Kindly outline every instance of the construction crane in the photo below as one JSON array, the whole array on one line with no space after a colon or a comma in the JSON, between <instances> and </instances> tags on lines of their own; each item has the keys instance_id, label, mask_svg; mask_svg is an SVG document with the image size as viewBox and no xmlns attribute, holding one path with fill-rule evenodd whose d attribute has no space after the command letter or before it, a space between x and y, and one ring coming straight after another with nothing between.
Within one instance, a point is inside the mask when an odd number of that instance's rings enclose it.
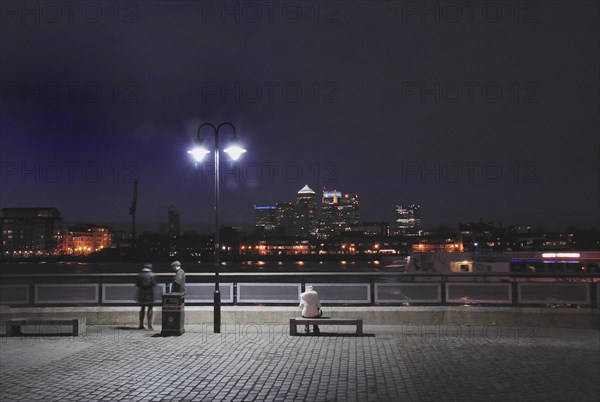
<instances>
[{"instance_id":1,"label":"construction crane","mask_svg":"<svg viewBox=\"0 0 600 402\"><path fill-rule=\"evenodd\" d=\"M133 197L132 204L130 208L129 213L132 217L132 227L131 231L132 241L135 241L136 237L136 218L137 198L137 194L138 184L137 179L134 183L133 190Z\"/></svg>"}]
</instances>

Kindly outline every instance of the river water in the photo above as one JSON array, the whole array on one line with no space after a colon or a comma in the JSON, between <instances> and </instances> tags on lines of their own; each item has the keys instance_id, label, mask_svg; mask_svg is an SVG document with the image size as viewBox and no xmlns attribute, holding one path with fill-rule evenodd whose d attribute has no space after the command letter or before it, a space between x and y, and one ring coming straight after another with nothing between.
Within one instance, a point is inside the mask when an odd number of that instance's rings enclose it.
<instances>
[{"instance_id":1,"label":"river water","mask_svg":"<svg viewBox=\"0 0 600 402\"><path fill-rule=\"evenodd\" d=\"M225 263L220 265L219 272L226 273L282 273L286 272L295 273L334 272L342 273L347 272L394 272L395 268L386 268L384 263L376 261L349 261L345 262L253 262L235 263ZM3 262L0 266L0 275L74 274L76 275L87 274L136 273L141 270L143 264L127 262L87 262L66 261L62 262ZM213 263L182 262L182 268L188 273L211 273L215 271ZM154 263L154 273L171 273L170 262Z\"/></svg>"}]
</instances>

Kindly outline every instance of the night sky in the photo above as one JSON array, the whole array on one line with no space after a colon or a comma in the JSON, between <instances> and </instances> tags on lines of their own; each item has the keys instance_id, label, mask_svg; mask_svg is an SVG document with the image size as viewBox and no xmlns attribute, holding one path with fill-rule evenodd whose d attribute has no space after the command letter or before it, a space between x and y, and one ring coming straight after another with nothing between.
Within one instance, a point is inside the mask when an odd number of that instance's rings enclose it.
<instances>
[{"instance_id":1,"label":"night sky","mask_svg":"<svg viewBox=\"0 0 600 402\"><path fill-rule=\"evenodd\" d=\"M558 231L570 226L599 227L599 92L600 3L592 1L484 2L457 2L363 1L229 2L165 1L1 2L1 207L57 207L68 223L96 223L127 227L134 179L139 181L138 220L141 229L156 230L171 204L180 212L184 229L204 229L213 223L213 178L210 165L194 166L187 153L200 123L232 122L248 151L236 167L222 157L222 222L234 225L253 225L253 206L294 200L296 192L307 183L320 196L322 187L360 195L363 221L393 221L395 204L419 203L425 227L481 219L506 224L527 223ZM232 133L224 127L219 136L224 146ZM208 128L201 133L211 145L214 135Z\"/></svg>"}]
</instances>

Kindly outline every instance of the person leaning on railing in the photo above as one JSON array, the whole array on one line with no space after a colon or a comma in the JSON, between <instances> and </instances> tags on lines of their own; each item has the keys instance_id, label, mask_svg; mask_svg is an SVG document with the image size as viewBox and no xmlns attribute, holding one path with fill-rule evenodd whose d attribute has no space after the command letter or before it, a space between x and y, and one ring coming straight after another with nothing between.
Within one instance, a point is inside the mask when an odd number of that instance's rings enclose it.
<instances>
[{"instance_id":1,"label":"person leaning on railing","mask_svg":"<svg viewBox=\"0 0 600 402\"><path fill-rule=\"evenodd\" d=\"M177 292L185 295L185 271L181 268L181 264L179 261L175 261L170 264L175 273L175 276L172 283L171 292Z\"/></svg>"}]
</instances>

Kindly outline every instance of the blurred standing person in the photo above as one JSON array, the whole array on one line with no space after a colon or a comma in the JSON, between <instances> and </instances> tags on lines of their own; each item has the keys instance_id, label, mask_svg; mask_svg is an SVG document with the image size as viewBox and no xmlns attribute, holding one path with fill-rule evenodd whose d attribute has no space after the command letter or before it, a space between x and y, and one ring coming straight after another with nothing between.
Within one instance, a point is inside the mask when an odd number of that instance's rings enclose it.
<instances>
[{"instance_id":1,"label":"blurred standing person","mask_svg":"<svg viewBox=\"0 0 600 402\"><path fill-rule=\"evenodd\" d=\"M147 308L147 324L149 329L153 329L152 324L154 297L154 289L156 285L156 278L154 273L152 270L152 264L148 263L144 263L142 271L138 275L136 284L138 288L138 301L141 306L139 314L139 329L145 329L143 324L146 306Z\"/></svg>"},{"instance_id":2,"label":"blurred standing person","mask_svg":"<svg viewBox=\"0 0 600 402\"><path fill-rule=\"evenodd\" d=\"M175 273L175 276L172 283L171 292L177 292L185 295L185 271L181 268L181 264L179 261L175 261L170 265Z\"/></svg>"}]
</instances>

